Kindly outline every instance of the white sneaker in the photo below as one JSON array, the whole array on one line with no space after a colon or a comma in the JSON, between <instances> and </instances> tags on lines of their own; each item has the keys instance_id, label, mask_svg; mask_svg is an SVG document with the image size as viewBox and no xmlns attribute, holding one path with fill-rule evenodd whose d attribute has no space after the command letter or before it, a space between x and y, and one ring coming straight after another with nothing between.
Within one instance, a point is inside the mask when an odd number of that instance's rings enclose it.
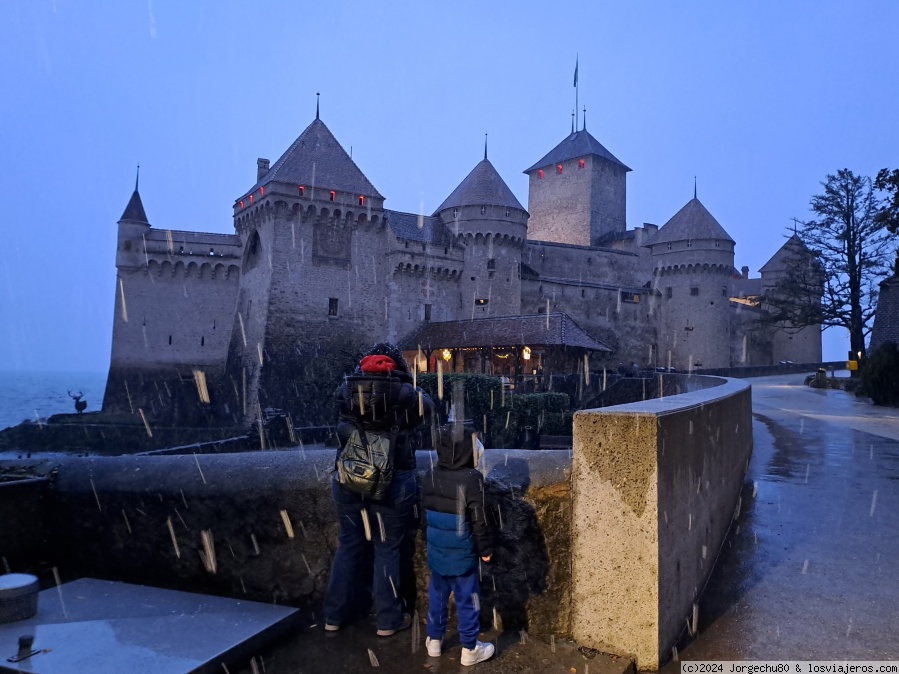
<instances>
[{"instance_id":1,"label":"white sneaker","mask_svg":"<svg viewBox=\"0 0 899 674\"><path fill-rule=\"evenodd\" d=\"M477 641L474 649L462 648L461 664L465 666L470 666L488 660L494 655L495 649L494 644Z\"/></svg>"},{"instance_id":2,"label":"white sneaker","mask_svg":"<svg viewBox=\"0 0 899 674\"><path fill-rule=\"evenodd\" d=\"M433 639L427 636L426 641L426 646L429 657L438 657L441 655L442 647L442 639Z\"/></svg>"}]
</instances>

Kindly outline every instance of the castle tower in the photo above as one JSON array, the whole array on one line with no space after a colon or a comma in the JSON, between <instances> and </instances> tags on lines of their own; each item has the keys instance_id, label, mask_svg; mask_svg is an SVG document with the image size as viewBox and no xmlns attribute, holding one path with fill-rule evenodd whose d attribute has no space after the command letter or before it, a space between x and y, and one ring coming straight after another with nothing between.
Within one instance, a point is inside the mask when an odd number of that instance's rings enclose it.
<instances>
[{"instance_id":1,"label":"castle tower","mask_svg":"<svg viewBox=\"0 0 899 674\"><path fill-rule=\"evenodd\" d=\"M626 231L626 174L631 170L613 155L584 128L571 134L525 172L529 177L528 209L530 214L528 239L580 245L595 245L606 234Z\"/></svg>"},{"instance_id":2,"label":"castle tower","mask_svg":"<svg viewBox=\"0 0 899 674\"><path fill-rule=\"evenodd\" d=\"M234 226L244 245L241 279L227 368L240 416L246 420L255 418L260 410L271 407L299 413L296 383L317 358L332 356L349 340L370 343L384 337L386 325L383 274L377 273L386 253L383 208L384 198L360 170L317 114L315 119L271 167L266 159L257 160L257 183L234 203Z\"/></svg>"},{"instance_id":3,"label":"castle tower","mask_svg":"<svg viewBox=\"0 0 899 674\"><path fill-rule=\"evenodd\" d=\"M820 306L820 298L823 291L823 283L821 279L821 271L813 255L798 236L794 233L760 270L763 296L770 296L775 293L778 285L796 271L807 270L810 288L820 286L815 300ZM783 360L787 360L797 363L819 363L822 359L821 326L817 325L797 328L788 322L777 324L771 334L772 360L775 364Z\"/></svg>"},{"instance_id":4,"label":"castle tower","mask_svg":"<svg viewBox=\"0 0 899 674\"><path fill-rule=\"evenodd\" d=\"M528 214L487 158L485 149L485 156L438 208L435 212L454 237L465 246L464 267L459 286L460 295L459 314L460 318L518 315L521 308L521 254L527 235Z\"/></svg>"},{"instance_id":5,"label":"castle tower","mask_svg":"<svg viewBox=\"0 0 899 674\"><path fill-rule=\"evenodd\" d=\"M659 364L684 371L699 368L730 367L730 315L728 281L734 274L734 241L695 196L644 244L650 248L653 265L653 285L661 295L659 319Z\"/></svg>"}]
</instances>

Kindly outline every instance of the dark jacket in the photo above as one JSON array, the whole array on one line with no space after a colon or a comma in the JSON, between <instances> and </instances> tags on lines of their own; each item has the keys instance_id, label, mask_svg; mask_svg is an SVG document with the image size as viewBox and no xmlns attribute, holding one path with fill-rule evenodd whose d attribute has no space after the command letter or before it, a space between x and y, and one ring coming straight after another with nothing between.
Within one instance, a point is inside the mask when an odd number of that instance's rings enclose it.
<instances>
[{"instance_id":1,"label":"dark jacket","mask_svg":"<svg viewBox=\"0 0 899 674\"><path fill-rule=\"evenodd\" d=\"M352 375L348 376L336 391L336 401L338 416L337 435L342 448L359 422L366 431L395 432L394 455L394 470L412 470L416 469L415 454L416 444L410 436L410 431L422 425L430 416L434 407L430 397L419 388L413 387L412 378L408 373L398 370L390 374L377 374L363 373L358 367ZM419 391L422 392L421 407L424 414L420 415Z\"/></svg>"},{"instance_id":2,"label":"dark jacket","mask_svg":"<svg viewBox=\"0 0 899 674\"><path fill-rule=\"evenodd\" d=\"M478 557L493 555L492 533L486 516L483 476L474 468L474 453L473 430L466 426L463 432L448 424L440 428L437 440L438 465L426 474L422 481L422 501L427 521L428 562L431 569L445 576L465 575L476 568Z\"/></svg>"}]
</instances>

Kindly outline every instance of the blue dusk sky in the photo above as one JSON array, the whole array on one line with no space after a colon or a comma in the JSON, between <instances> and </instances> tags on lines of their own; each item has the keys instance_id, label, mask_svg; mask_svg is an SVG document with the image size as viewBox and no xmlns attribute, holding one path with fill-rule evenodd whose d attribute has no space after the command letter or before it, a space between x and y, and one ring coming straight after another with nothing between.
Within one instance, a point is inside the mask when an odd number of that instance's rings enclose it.
<instances>
[{"instance_id":1,"label":"blue dusk sky","mask_svg":"<svg viewBox=\"0 0 899 674\"><path fill-rule=\"evenodd\" d=\"M245 2L4 0L0 56L4 92L0 104L0 180L6 187L2 212L3 253L0 257L0 370L106 370L109 360L115 288L116 224L133 190L136 164L141 164L140 192L151 225L160 228L232 233L231 204L255 182L257 157L276 159L315 117L315 92L321 92L321 117L393 209L430 214L480 160L487 131L490 159L523 205L528 203L525 170L570 132L575 58L579 57L580 105L587 108L587 129L628 167L628 227L664 223L692 197L695 175L700 199L737 242L735 266L749 265L753 276L783 242L793 217L809 218L808 203L827 174L845 167L863 175L899 165L898 103L895 49L899 2L810 1L484 2ZM826 332L825 359L844 358L849 344L842 333Z\"/></svg>"}]
</instances>

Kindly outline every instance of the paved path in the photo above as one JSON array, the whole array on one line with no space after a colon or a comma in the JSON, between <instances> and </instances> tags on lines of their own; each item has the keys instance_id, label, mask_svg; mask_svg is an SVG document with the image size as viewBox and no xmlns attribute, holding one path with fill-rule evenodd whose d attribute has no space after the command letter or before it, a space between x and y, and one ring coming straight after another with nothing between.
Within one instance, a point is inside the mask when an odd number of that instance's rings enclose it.
<instances>
[{"instance_id":1,"label":"paved path","mask_svg":"<svg viewBox=\"0 0 899 674\"><path fill-rule=\"evenodd\" d=\"M725 545L700 605L700 632L697 638L679 647L680 660L794 659L899 660L899 411L875 407L841 391L805 388L802 375L791 375L753 379L754 451L743 496L743 509ZM671 661L663 671L679 671L679 664Z\"/></svg>"}]
</instances>

